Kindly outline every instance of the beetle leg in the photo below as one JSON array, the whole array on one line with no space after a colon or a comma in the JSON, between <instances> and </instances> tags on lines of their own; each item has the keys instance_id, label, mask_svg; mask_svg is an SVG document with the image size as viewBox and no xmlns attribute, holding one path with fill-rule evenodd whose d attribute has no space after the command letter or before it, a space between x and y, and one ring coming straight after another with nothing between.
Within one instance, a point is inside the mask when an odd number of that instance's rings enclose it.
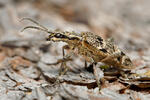
<instances>
[{"instance_id":1,"label":"beetle leg","mask_svg":"<svg viewBox=\"0 0 150 100\"><path fill-rule=\"evenodd\" d=\"M99 72L102 72L103 75L103 72L101 71L100 70L96 65L97 65L97 62L94 62L94 60L92 58L93 62L92 60L93 64L92 62L93 67L93 71L96 81L97 85L99 89L100 92L101 88L101 81L103 77L101 74L101 77Z\"/></svg>"},{"instance_id":2,"label":"beetle leg","mask_svg":"<svg viewBox=\"0 0 150 100\"><path fill-rule=\"evenodd\" d=\"M84 64L85 68L89 67L87 65L87 61L85 60Z\"/></svg>"},{"instance_id":3,"label":"beetle leg","mask_svg":"<svg viewBox=\"0 0 150 100\"><path fill-rule=\"evenodd\" d=\"M100 92L101 88L101 83L103 79L103 72L101 71L100 70L97 66L96 68L96 63L93 63L93 70L96 81L97 85L99 89ZM100 72L102 72L102 74L100 75L99 71Z\"/></svg>"},{"instance_id":4,"label":"beetle leg","mask_svg":"<svg viewBox=\"0 0 150 100\"><path fill-rule=\"evenodd\" d=\"M108 56L101 60L101 62L104 62L114 58L121 57L122 56L120 52L117 52L113 54L109 56Z\"/></svg>"},{"instance_id":5,"label":"beetle leg","mask_svg":"<svg viewBox=\"0 0 150 100\"><path fill-rule=\"evenodd\" d=\"M66 64L67 61L72 60L70 58L73 54L71 51L70 53L65 55L65 50L69 50L71 48L67 45L65 45L64 47L63 45L62 51L63 57L63 61L61 63L60 69L59 76L63 75L67 72L69 68Z\"/></svg>"}]
</instances>

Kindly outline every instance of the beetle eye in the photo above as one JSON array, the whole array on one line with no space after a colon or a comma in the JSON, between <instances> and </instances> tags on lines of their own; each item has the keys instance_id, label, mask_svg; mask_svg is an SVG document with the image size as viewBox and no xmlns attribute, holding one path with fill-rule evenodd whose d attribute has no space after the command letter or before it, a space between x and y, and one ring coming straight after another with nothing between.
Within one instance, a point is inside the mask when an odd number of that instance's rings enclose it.
<instances>
[{"instance_id":1,"label":"beetle eye","mask_svg":"<svg viewBox=\"0 0 150 100\"><path fill-rule=\"evenodd\" d=\"M60 37L62 35L58 33L59 34L54 35L57 37Z\"/></svg>"},{"instance_id":2,"label":"beetle eye","mask_svg":"<svg viewBox=\"0 0 150 100\"><path fill-rule=\"evenodd\" d=\"M57 38L66 38L66 36L59 33L58 33L54 36Z\"/></svg>"}]
</instances>

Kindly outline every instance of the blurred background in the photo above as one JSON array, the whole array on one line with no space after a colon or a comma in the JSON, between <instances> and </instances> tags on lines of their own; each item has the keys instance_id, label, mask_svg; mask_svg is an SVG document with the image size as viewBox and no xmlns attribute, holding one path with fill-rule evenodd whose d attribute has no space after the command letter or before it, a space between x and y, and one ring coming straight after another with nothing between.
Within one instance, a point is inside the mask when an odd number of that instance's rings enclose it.
<instances>
[{"instance_id":1,"label":"blurred background","mask_svg":"<svg viewBox=\"0 0 150 100\"><path fill-rule=\"evenodd\" d=\"M68 31L74 31L78 32L85 31L90 31L101 36L105 38L111 37L115 38L115 40L120 47L131 52L137 50L141 50L147 48L150 44L150 12L149 8L150 0L123 0L125 1L119 0L111 0L113 1L107 0L0 0L0 38L1 42L8 41L12 41L25 38L32 38L35 36L40 39L46 34L41 33L39 37L39 33L35 34L29 33L28 32L22 33L20 31L24 26L29 24L30 22L23 23L19 22L21 18L27 17L31 18L39 22L43 25L50 29L60 29L63 31L67 30Z\"/></svg>"},{"instance_id":2,"label":"blurred background","mask_svg":"<svg viewBox=\"0 0 150 100\"><path fill-rule=\"evenodd\" d=\"M78 33L85 31L89 31L99 35L106 39L112 36L115 40L115 43L124 51L125 51L133 61L136 66L150 66L150 0L0 0L0 68L4 68L8 65L5 63L13 59L12 63L13 69L18 70L18 66L30 66L32 62L38 64L38 66L42 66L38 62L40 61L44 63L55 62L57 59L62 57L62 54L58 48L61 48L63 44L46 44L45 39L48 35L47 33L41 32L37 30L27 30L21 33L21 29L28 25L35 25L28 21L24 21L20 22L21 19L27 17L35 20L44 26L51 30L59 29L63 31L74 31ZM37 71L31 67L26 69L22 68L22 71L19 67L20 74L21 73L28 77L35 80L38 76L35 72ZM31 86L29 84L28 88ZM5 90L6 88L2 89Z\"/></svg>"}]
</instances>

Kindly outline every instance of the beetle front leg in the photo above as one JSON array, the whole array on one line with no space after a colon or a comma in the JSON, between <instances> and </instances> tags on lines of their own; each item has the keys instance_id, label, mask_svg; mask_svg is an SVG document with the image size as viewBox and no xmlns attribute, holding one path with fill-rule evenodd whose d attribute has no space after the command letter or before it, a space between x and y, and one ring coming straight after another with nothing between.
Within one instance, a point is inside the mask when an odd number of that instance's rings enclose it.
<instances>
[{"instance_id":1,"label":"beetle front leg","mask_svg":"<svg viewBox=\"0 0 150 100\"><path fill-rule=\"evenodd\" d=\"M65 45L64 47L63 45L62 51L63 57L63 61L65 62L61 62L60 70L59 75L59 76L63 75L67 72L69 67L66 65L66 62L72 59L69 58L73 55L73 52L69 52L71 53L65 55L65 50L69 50L71 48L67 45Z\"/></svg>"}]
</instances>

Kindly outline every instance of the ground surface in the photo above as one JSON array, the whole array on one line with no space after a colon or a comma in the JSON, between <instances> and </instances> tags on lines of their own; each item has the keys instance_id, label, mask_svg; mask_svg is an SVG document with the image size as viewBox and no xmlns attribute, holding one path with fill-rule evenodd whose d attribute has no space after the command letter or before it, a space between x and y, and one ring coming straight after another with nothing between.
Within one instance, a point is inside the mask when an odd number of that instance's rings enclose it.
<instances>
[{"instance_id":1,"label":"ground surface","mask_svg":"<svg viewBox=\"0 0 150 100\"><path fill-rule=\"evenodd\" d=\"M150 98L149 90L150 84L150 14L149 0L111 0L0 0L0 100L119 100L149 100ZM77 32L86 31L90 31L101 36L106 39L106 38L113 37L116 43L133 61L136 66L136 68L130 71L136 75L126 79L125 79L119 75L111 75L117 72L113 68L102 71L98 70L99 73L104 76L106 80L102 87L101 93L100 94L95 81L95 78L91 70L84 69L84 59L78 56L74 56L73 60L66 64L71 68L67 73L59 78L61 84L53 84L55 81L58 74L59 74L60 64L56 65L49 65L62 58L62 46L66 43L58 43L46 42L45 39L49 34L34 30L27 30L23 32L20 32L23 27L27 25L32 25L34 24L27 21L19 22L20 18L29 17L39 22L46 27L52 30L57 29L64 31L73 31Z\"/></svg>"}]
</instances>

